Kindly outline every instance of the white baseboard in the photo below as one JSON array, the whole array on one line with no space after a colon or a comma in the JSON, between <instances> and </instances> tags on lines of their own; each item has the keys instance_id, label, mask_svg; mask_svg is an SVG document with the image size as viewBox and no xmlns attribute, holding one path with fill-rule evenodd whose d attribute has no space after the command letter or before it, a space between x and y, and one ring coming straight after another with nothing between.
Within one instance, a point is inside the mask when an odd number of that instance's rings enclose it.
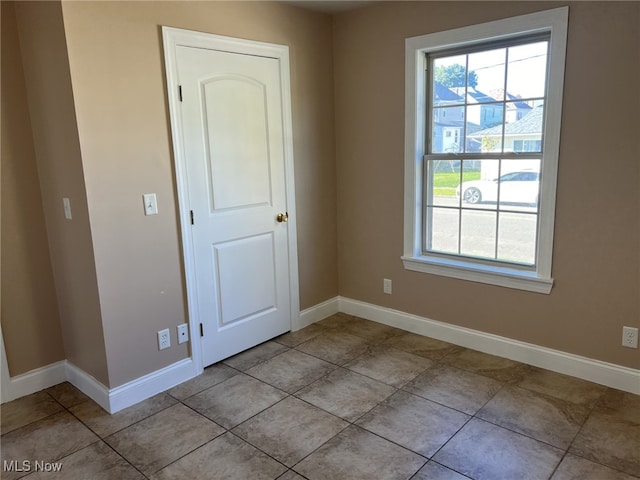
<instances>
[{"instance_id":1,"label":"white baseboard","mask_svg":"<svg viewBox=\"0 0 640 480\"><path fill-rule=\"evenodd\" d=\"M65 366L67 361L63 360L46 366L35 369L23 374L12 377L3 385L2 402L7 402L56 385L65 381L66 377Z\"/></svg>"},{"instance_id":2,"label":"white baseboard","mask_svg":"<svg viewBox=\"0 0 640 480\"><path fill-rule=\"evenodd\" d=\"M510 359L556 372L561 373L636 394L640 394L640 370L633 369L511 339L445 323L383 307L338 296L338 311L426 336L475 350Z\"/></svg>"},{"instance_id":3,"label":"white baseboard","mask_svg":"<svg viewBox=\"0 0 640 480\"><path fill-rule=\"evenodd\" d=\"M441 322L396 310L342 297L335 297L301 312L295 330L302 328L339 312L363 318L472 349L583 379L636 394L640 394L640 371L507 338ZM58 362L3 381L2 402L6 402L58 384L67 380L105 409L112 414L171 388L198 375L198 370L190 357L110 390L96 379L68 361Z\"/></svg>"},{"instance_id":4,"label":"white baseboard","mask_svg":"<svg viewBox=\"0 0 640 480\"><path fill-rule=\"evenodd\" d=\"M187 358L130 382L110 390L109 393L109 407L108 411L112 414L169 389L185 381L189 380L197 375L196 369L192 358Z\"/></svg>"},{"instance_id":5,"label":"white baseboard","mask_svg":"<svg viewBox=\"0 0 640 480\"><path fill-rule=\"evenodd\" d=\"M112 414L169 389L198 375L191 358L187 358L118 387L110 389L86 372L68 361L63 361L37 369L9 379L9 392L3 392L2 403L25 396L61 383L68 381L93 400L105 410Z\"/></svg>"},{"instance_id":6,"label":"white baseboard","mask_svg":"<svg viewBox=\"0 0 640 480\"><path fill-rule=\"evenodd\" d=\"M339 312L339 297L335 297L307 309L300 312L300 319L297 326L292 326L292 331L298 330Z\"/></svg>"},{"instance_id":7,"label":"white baseboard","mask_svg":"<svg viewBox=\"0 0 640 480\"><path fill-rule=\"evenodd\" d=\"M66 380L92 399L105 410L111 413L110 411L109 390L105 385L83 370L68 361L66 363Z\"/></svg>"}]
</instances>

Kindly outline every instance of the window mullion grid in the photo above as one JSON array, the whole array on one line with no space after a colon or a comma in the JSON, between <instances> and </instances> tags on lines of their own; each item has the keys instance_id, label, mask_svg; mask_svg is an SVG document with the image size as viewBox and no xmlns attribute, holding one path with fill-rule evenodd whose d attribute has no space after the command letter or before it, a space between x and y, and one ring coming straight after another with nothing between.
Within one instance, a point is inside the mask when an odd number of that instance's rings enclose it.
<instances>
[{"instance_id":1,"label":"window mullion grid","mask_svg":"<svg viewBox=\"0 0 640 480\"><path fill-rule=\"evenodd\" d=\"M498 179L500 179L502 175L502 164L504 159L505 147L506 113L507 115L507 82L509 71L509 53L510 49L508 46L505 50L505 63L503 83L502 114L502 119L501 126L502 130L501 135L501 152L502 154L499 159ZM496 209L495 231L494 248L494 258L498 261L498 255L500 219L501 212L500 212L502 185L500 181L498 181L498 187Z\"/></svg>"}]
</instances>

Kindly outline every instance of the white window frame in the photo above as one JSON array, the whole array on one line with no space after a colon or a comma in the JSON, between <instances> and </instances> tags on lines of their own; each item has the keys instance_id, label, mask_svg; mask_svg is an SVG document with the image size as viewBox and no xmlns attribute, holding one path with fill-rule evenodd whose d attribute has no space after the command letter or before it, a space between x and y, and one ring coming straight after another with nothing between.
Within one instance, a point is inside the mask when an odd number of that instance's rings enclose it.
<instances>
[{"instance_id":1,"label":"white window frame","mask_svg":"<svg viewBox=\"0 0 640 480\"><path fill-rule=\"evenodd\" d=\"M404 216L404 252L402 259L405 269L540 293L550 294L554 281L551 275L558 159L559 150L568 16L568 7L554 9L467 27L405 39L405 193ZM547 74L548 89L545 104L544 137L544 150L542 160L536 259L535 271L520 269L516 266L475 261L467 257L452 258L433 255L422 251L424 229L422 223L424 164L423 160L426 146L427 104L426 97L427 91L426 54L451 49L549 31L549 68Z\"/></svg>"}]
</instances>

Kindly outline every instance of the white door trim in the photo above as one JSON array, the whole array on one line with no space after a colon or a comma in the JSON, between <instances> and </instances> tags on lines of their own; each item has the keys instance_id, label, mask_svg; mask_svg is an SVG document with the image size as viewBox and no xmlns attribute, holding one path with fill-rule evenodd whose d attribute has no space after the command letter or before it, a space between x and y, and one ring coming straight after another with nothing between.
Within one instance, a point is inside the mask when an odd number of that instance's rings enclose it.
<instances>
[{"instance_id":1,"label":"white door trim","mask_svg":"<svg viewBox=\"0 0 640 480\"><path fill-rule=\"evenodd\" d=\"M293 150L290 84L289 50L287 46L235 38L163 26L162 30L163 38L165 67L175 169L183 253L185 269L187 301L191 337L191 352L196 375L203 371L203 359L200 339L195 261L191 224L186 163L179 94L179 87L176 54L176 47L181 46L211 49L234 53L267 57L279 60L281 84L282 111L283 117L285 177L287 210L289 214L288 237L290 306L292 331L301 328L300 318L296 222Z\"/></svg>"}]
</instances>

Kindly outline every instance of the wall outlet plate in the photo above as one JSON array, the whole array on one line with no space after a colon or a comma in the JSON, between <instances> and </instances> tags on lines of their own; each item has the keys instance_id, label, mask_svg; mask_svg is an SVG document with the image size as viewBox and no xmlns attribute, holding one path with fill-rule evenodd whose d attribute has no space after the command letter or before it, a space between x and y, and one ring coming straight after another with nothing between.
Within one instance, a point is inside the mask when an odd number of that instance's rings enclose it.
<instances>
[{"instance_id":1,"label":"wall outlet plate","mask_svg":"<svg viewBox=\"0 0 640 480\"><path fill-rule=\"evenodd\" d=\"M188 325L187 323L183 323L183 324L176 326L177 330L178 344L186 343L189 339L188 329Z\"/></svg>"},{"instance_id":2,"label":"wall outlet plate","mask_svg":"<svg viewBox=\"0 0 640 480\"><path fill-rule=\"evenodd\" d=\"M165 330L158 331L157 336L158 334L158 344L159 350L167 349L171 346L170 339L170 333L169 329L163 329Z\"/></svg>"},{"instance_id":3,"label":"wall outlet plate","mask_svg":"<svg viewBox=\"0 0 640 480\"><path fill-rule=\"evenodd\" d=\"M623 326L622 345L623 347L632 348L638 348L638 328Z\"/></svg>"},{"instance_id":4,"label":"wall outlet plate","mask_svg":"<svg viewBox=\"0 0 640 480\"><path fill-rule=\"evenodd\" d=\"M383 293L388 294L392 294L392 280L390 279L383 279Z\"/></svg>"}]
</instances>

